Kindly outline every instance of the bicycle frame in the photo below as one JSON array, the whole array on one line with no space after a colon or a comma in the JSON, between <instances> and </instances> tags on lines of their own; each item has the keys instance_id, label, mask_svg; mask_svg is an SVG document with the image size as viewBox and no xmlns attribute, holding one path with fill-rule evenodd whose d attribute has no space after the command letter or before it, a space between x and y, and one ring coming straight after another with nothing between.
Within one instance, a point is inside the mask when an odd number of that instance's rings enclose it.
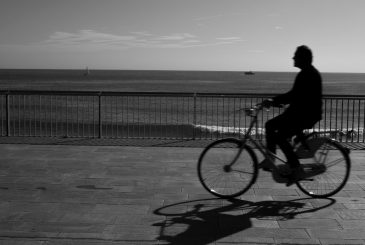
<instances>
[{"instance_id":1,"label":"bicycle frame","mask_svg":"<svg viewBox=\"0 0 365 245\"><path fill-rule=\"evenodd\" d=\"M247 142L251 142L261 153L266 159L270 157L273 157L278 160L284 163L286 163L286 161L275 154L269 151L265 145L260 141L253 139L251 135L251 132L254 127L257 123L258 119L258 115L264 108L260 103L253 108L245 109L246 114L252 118L250 125L242 140L243 144L243 146Z\"/></svg>"}]
</instances>

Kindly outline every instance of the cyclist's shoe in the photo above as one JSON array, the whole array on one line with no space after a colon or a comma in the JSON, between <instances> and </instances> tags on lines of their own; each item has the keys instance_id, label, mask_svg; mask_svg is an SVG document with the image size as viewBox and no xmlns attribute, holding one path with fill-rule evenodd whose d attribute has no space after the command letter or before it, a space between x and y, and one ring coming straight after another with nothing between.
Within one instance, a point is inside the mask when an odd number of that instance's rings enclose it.
<instances>
[{"instance_id":1,"label":"cyclist's shoe","mask_svg":"<svg viewBox=\"0 0 365 245\"><path fill-rule=\"evenodd\" d=\"M272 176L275 182L280 183L287 183L288 179L288 176L283 175L281 171L279 169L275 168L273 168L272 171Z\"/></svg>"},{"instance_id":2,"label":"cyclist's shoe","mask_svg":"<svg viewBox=\"0 0 365 245\"><path fill-rule=\"evenodd\" d=\"M296 182L301 179L305 176L305 173L302 167L300 165L299 167L293 168L291 173L288 177L288 182L287 180L286 186L290 186Z\"/></svg>"},{"instance_id":3,"label":"cyclist's shoe","mask_svg":"<svg viewBox=\"0 0 365 245\"><path fill-rule=\"evenodd\" d=\"M272 172L272 163L269 159L265 159L260 163L259 163L258 167L263 169L263 170L268 172Z\"/></svg>"}]
</instances>

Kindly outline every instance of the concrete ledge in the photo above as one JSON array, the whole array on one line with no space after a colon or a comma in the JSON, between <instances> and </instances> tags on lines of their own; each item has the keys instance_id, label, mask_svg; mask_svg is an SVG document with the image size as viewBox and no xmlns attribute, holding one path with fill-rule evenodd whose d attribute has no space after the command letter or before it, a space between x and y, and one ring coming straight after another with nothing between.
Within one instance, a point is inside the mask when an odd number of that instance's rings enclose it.
<instances>
[{"instance_id":1,"label":"concrete ledge","mask_svg":"<svg viewBox=\"0 0 365 245\"><path fill-rule=\"evenodd\" d=\"M43 145L81 145L88 146L130 146L153 147L200 147L198 148L204 147L208 144L214 140L207 140L173 139L151 139L147 138L131 139L120 139L100 138L102 139L94 138L68 138L46 137L0 137L0 144L20 144Z\"/></svg>"}]
</instances>

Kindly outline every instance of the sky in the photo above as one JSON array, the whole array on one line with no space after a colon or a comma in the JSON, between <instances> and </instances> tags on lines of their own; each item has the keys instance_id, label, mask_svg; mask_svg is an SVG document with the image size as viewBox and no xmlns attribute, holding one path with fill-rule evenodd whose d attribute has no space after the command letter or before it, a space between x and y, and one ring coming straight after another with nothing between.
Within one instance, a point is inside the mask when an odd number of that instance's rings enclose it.
<instances>
[{"instance_id":1,"label":"sky","mask_svg":"<svg viewBox=\"0 0 365 245\"><path fill-rule=\"evenodd\" d=\"M314 65L322 72L354 72L365 73L365 1L359 0L129 0L0 0L0 68L51 69L109 69L166 70L281 71L298 71L293 66L292 56L297 46L306 45L312 49L314 57Z\"/></svg>"}]
</instances>

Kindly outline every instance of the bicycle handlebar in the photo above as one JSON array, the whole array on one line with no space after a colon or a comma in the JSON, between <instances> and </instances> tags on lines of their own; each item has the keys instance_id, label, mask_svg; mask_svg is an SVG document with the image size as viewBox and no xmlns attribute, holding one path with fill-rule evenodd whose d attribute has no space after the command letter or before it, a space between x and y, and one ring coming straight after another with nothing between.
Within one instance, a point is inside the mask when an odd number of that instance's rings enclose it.
<instances>
[{"instance_id":1,"label":"bicycle handlebar","mask_svg":"<svg viewBox=\"0 0 365 245\"><path fill-rule=\"evenodd\" d=\"M244 110L246 114L246 115L251 116L257 116L257 114L265 108L269 108L274 106L270 105L272 106L265 106L264 103L260 102L262 103L258 103L253 106L248 108L243 108L236 111L239 111ZM276 107L283 108L284 106L285 105L281 105L277 106L274 107Z\"/></svg>"},{"instance_id":2,"label":"bicycle handlebar","mask_svg":"<svg viewBox=\"0 0 365 245\"><path fill-rule=\"evenodd\" d=\"M261 110L265 107L261 104L263 103L259 103L251 107L241 108L235 111L239 111L246 110L244 111L251 110Z\"/></svg>"}]
</instances>

